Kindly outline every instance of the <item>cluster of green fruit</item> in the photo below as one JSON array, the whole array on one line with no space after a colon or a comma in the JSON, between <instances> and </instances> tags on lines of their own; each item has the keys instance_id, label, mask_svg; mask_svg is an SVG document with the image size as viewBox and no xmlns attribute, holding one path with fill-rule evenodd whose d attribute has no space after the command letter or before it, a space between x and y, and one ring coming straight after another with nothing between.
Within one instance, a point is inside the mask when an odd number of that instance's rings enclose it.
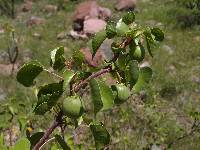
<instances>
[{"instance_id":1,"label":"cluster of green fruit","mask_svg":"<svg viewBox=\"0 0 200 150\"><path fill-rule=\"evenodd\" d=\"M83 102L80 97L76 95L77 96L70 96L63 100L62 107L63 114L71 118L76 118L81 117L84 111L84 107ZM117 104L121 104L125 102L130 96L130 90L123 84L117 84L112 86L113 92L113 94L115 98L115 103Z\"/></svg>"}]
</instances>

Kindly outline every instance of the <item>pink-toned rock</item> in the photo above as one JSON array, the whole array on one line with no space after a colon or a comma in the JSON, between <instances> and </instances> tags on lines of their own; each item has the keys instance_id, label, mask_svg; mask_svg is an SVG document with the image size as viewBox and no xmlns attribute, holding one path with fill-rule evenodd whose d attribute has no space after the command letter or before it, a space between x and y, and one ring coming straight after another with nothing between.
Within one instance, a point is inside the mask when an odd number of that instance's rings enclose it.
<instances>
[{"instance_id":1,"label":"pink-toned rock","mask_svg":"<svg viewBox=\"0 0 200 150\"><path fill-rule=\"evenodd\" d=\"M98 18L99 7L97 3L95 2L97 1L86 1L84 2L79 4L76 9L75 12L73 19L74 17L74 21L78 20L82 20L82 21L86 19L84 18Z\"/></svg>"},{"instance_id":2,"label":"pink-toned rock","mask_svg":"<svg viewBox=\"0 0 200 150\"><path fill-rule=\"evenodd\" d=\"M16 72L17 68L18 70L18 65L14 65L14 69L12 64L0 64L0 75L7 76L11 75L13 70L13 72Z\"/></svg>"},{"instance_id":3,"label":"pink-toned rock","mask_svg":"<svg viewBox=\"0 0 200 150\"><path fill-rule=\"evenodd\" d=\"M136 6L137 0L118 0L116 5L115 8L115 9L119 11L126 10L133 10Z\"/></svg>"},{"instance_id":4,"label":"pink-toned rock","mask_svg":"<svg viewBox=\"0 0 200 150\"><path fill-rule=\"evenodd\" d=\"M32 1L25 1L25 2L22 6L22 10L23 12L27 12L31 10L32 8L32 3L33 5Z\"/></svg>"},{"instance_id":5,"label":"pink-toned rock","mask_svg":"<svg viewBox=\"0 0 200 150\"><path fill-rule=\"evenodd\" d=\"M90 49L88 48L82 48L80 51L82 52L85 58L86 63L91 66L96 67L103 61L104 55L101 50L98 50L96 54L92 60L92 55Z\"/></svg>"},{"instance_id":6,"label":"pink-toned rock","mask_svg":"<svg viewBox=\"0 0 200 150\"><path fill-rule=\"evenodd\" d=\"M84 30L83 28L84 33L89 34L89 35L92 34L96 33L102 30L106 27L106 22L104 20L98 19L87 19L89 20L85 20L84 23Z\"/></svg>"},{"instance_id":7,"label":"pink-toned rock","mask_svg":"<svg viewBox=\"0 0 200 150\"><path fill-rule=\"evenodd\" d=\"M91 19L97 18L95 19L100 19L104 20L108 19L111 15L112 13L110 9L99 6L96 1L95 1L89 0L91 1L86 1L82 3L79 4L76 9L74 15L73 20L74 24L73 25L73 29L76 31L82 31L83 29L84 23L82 23L86 20Z\"/></svg>"},{"instance_id":8,"label":"pink-toned rock","mask_svg":"<svg viewBox=\"0 0 200 150\"><path fill-rule=\"evenodd\" d=\"M56 5L52 5L48 4L50 5L45 5L43 9L43 11L47 13L51 13L52 14L57 12L58 8Z\"/></svg>"},{"instance_id":9,"label":"pink-toned rock","mask_svg":"<svg viewBox=\"0 0 200 150\"><path fill-rule=\"evenodd\" d=\"M32 16L27 22L27 26L29 27L35 25L41 25L45 23L45 19L38 17Z\"/></svg>"}]
</instances>

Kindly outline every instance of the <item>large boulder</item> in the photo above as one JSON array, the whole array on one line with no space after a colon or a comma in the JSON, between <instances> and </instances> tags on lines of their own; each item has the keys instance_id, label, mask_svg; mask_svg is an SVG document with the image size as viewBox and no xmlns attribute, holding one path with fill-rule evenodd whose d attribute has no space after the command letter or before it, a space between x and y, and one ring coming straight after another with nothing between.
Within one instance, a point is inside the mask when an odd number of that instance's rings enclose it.
<instances>
[{"instance_id":1,"label":"large boulder","mask_svg":"<svg viewBox=\"0 0 200 150\"><path fill-rule=\"evenodd\" d=\"M73 29L76 31L82 31L83 29L85 19L86 20L95 18L98 19L106 20L107 19L111 16L111 12L110 9L106 8L104 8L98 5L96 1L89 0L91 1L86 1L82 3L79 4L76 9L74 15L73 20L74 24L73 25Z\"/></svg>"},{"instance_id":2,"label":"large boulder","mask_svg":"<svg viewBox=\"0 0 200 150\"><path fill-rule=\"evenodd\" d=\"M89 35L94 34L100 31L106 27L106 22L104 20L98 19L87 19L89 20L85 20L84 23L84 28L83 30L85 34Z\"/></svg>"},{"instance_id":3,"label":"large boulder","mask_svg":"<svg viewBox=\"0 0 200 150\"><path fill-rule=\"evenodd\" d=\"M118 0L116 5L115 8L115 9L119 11L126 10L134 10L134 9L136 6L137 0Z\"/></svg>"}]
</instances>

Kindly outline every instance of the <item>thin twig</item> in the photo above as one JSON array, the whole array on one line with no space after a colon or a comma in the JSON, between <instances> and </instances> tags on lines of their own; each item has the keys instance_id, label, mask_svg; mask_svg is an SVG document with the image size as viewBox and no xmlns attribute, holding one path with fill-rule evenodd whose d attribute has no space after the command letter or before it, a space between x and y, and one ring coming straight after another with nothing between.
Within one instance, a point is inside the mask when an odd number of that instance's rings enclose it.
<instances>
[{"instance_id":1,"label":"thin twig","mask_svg":"<svg viewBox=\"0 0 200 150\"><path fill-rule=\"evenodd\" d=\"M41 147L46 141L55 129L61 124L62 120L62 115L60 112L58 115L51 126L48 128L43 136L36 145L35 145L33 149L36 150L40 150Z\"/></svg>"},{"instance_id":2,"label":"thin twig","mask_svg":"<svg viewBox=\"0 0 200 150\"><path fill-rule=\"evenodd\" d=\"M44 143L39 149L40 150L41 150L43 146L55 139L55 137L53 137L51 138Z\"/></svg>"},{"instance_id":3,"label":"thin twig","mask_svg":"<svg viewBox=\"0 0 200 150\"><path fill-rule=\"evenodd\" d=\"M77 92L84 86L92 79L100 76L111 71L111 69L112 71L111 66L107 66L106 68L102 69L99 71L94 73L90 76L84 80L80 82L76 87L75 85L74 92Z\"/></svg>"},{"instance_id":4,"label":"thin twig","mask_svg":"<svg viewBox=\"0 0 200 150\"><path fill-rule=\"evenodd\" d=\"M64 78L53 72L52 72L45 68L43 68L43 70L52 75L62 80L64 80Z\"/></svg>"}]
</instances>

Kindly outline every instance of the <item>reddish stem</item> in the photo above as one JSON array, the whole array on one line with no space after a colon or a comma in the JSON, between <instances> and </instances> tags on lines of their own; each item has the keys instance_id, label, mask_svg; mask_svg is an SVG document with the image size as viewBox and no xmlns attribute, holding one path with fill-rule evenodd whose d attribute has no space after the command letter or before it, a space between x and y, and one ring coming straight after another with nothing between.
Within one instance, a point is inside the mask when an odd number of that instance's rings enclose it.
<instances>
[{"instance_id":1,"label":"reddish stem","mask_svg":"<svg viewBox=\"0 0 200 150\"><path fill-rule=\"evenodd\" d=\"M76 87L75 85L74 92L77 92L84 86L92 79L100 76L111 71L111 66L109 66L105 68L100 70L100 71L97 72L92 74L92 75L87 78L79 83Z\"/></svg>"}]
</instances>

